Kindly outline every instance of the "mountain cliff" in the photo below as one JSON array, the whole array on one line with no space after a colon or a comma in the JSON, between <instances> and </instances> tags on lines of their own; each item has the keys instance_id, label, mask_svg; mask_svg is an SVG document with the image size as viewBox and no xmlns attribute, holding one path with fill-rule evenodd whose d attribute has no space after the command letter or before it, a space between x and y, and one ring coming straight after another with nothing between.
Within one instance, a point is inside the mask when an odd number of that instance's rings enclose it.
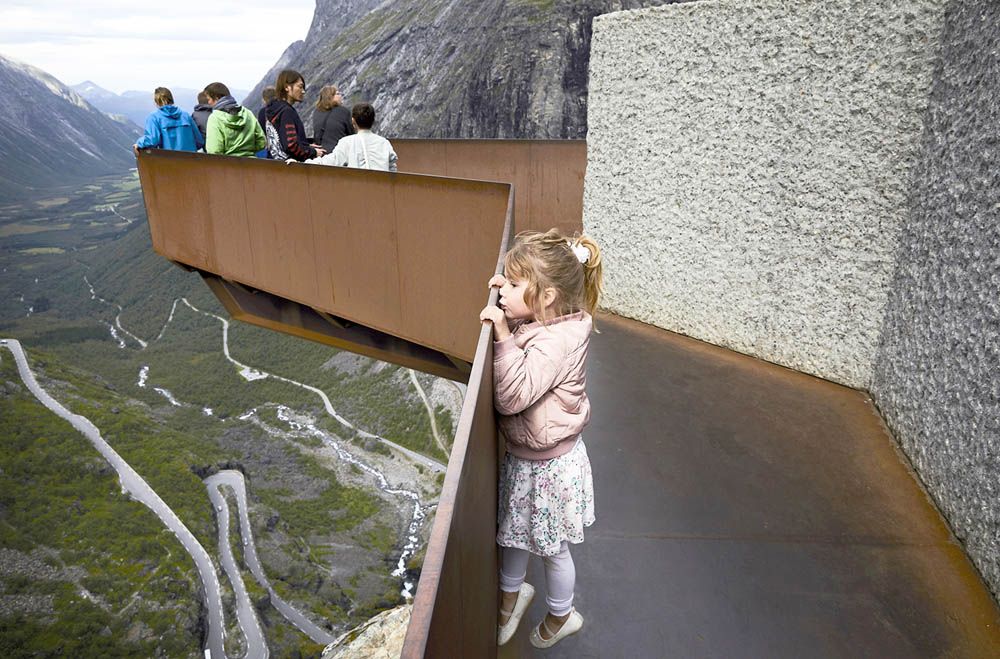
<instances>
[{"instance_id":1,"label":"mountain cliff","mask_svg":"<svg viewBox=\"0 0 1000 659\"><path fill-rule=\"evenodd\" d=\"M587 74L593 16L613 11L666 4L671 0L484 0L474 3L451 0L317 0L317 8L306 41L294 44L247 98L249 107L259 108L261 88L274 82L277 71L287 66L299 70L307 80L308 93L299 111L309 124L320 87L334 83L344 91L346 105L365 100L374 104L379 116L376 130L388 136L472 138L584 138L586 134Z\"/></svg>"},{"instance_id":2,"label":"mountain cliff","mask_svg":"<svg viewBox=\"0 0 1000 659\"><path fill-rule=\"evenodd\" d=\"M10 199L30 196L47 187L107 174L122 172L135 165L130 145L134 142L134 135L126 125L110 118L92 106L78 94L45 72L26 64L0 56L0 84L7 92L0 97L0 196Z\"/></svg>"}]
</instances>

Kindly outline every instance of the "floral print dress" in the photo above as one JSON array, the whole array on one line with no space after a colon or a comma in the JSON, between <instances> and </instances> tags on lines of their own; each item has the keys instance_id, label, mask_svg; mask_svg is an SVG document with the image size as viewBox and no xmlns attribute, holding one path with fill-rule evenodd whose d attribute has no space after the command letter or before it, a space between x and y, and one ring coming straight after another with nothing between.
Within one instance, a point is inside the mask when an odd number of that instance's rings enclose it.
<instances>
[{"instance_id":1,"label":"floral print dress","mask_svg":"<svg viewBox=\"0 0 1000 659\"><path fill-rule=\"evenodd\" d=\"M584 541L584 528L595 522L593 485L591 467L582 437L569 452L557 457L545 460L527 460L507 453L501 471L498 504L498 526L497 543L503 547L521 548L539 556L552 556L558 554L563 540L576 545Z\"/></svg>"}]
</instances>

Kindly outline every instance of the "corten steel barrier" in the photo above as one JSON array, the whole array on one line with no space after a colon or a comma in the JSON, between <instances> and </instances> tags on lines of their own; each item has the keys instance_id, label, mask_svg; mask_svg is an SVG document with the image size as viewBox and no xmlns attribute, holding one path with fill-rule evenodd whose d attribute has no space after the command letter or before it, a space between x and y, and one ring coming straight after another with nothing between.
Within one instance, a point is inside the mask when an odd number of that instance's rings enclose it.
<instances>
[{"instance_id":1,"label":"corten steel barrier","mask_svg":"<svg viewBox=\"0 0 1000 659\"><path fill-rule=\"evenodd\" d=\"M470 657L493 659L497 656L496 631L498 582L496 532L498 445L493 402L493 346L491 326L484 326L481 331L469 383L415 597L410 621L401 655L402 659ZM513 231L513 202L508 210L504 237L495 271L500 273L502 256L506 251ZM489 304L496 304L498 293L495 288L489 294Z\"/></svg>"},{"instance_id":2,"label":"corten steel barrier","mask_svg":"<svg viewBox=\"0 0 1000 659\"><path fill-rule=\"evenodd\" d=\"M515 232L527 229L546 230L554 226L569 235L582 231L583 194L587 160L586 140L492 140L404 139L392 138L392 144L399 157L399 170L408 172L512 183L517 193L515 204Z\"/></svg>"},{"instance_id":3,"label":"corten steel barrier","mask_svg":"<svg viewBox=\"0 0 1000 659\"><path fill-rule=\"evenodd\" d=\"M503 235L512 188L509 184L309 165L157 150L142 153L137 161L155 250L165 257L203 273L233 317L454 379L466 380L480 330L477 320Z\"/></svg>"}]
</instances>

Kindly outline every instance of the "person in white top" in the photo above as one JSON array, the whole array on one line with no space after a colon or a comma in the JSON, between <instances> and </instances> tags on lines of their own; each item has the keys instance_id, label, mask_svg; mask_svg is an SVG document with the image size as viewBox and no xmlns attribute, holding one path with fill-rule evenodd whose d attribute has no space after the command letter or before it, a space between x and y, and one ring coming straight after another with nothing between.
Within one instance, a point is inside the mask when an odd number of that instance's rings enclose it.
<instances>
[{"instance_id":1,"label":"person in white top","mask_svg":"<svg viewBox=\"0 0 1000 659\"><path fill-rule=\"evenodd\" d=\"M352 107L352 121L358 132L341 138L332 152L322 157L306 160L307 163L396 172L398 157L389 141L371 131L375 118L375 109L368 103L359 103Z\"/></svg>"}]
</instances>

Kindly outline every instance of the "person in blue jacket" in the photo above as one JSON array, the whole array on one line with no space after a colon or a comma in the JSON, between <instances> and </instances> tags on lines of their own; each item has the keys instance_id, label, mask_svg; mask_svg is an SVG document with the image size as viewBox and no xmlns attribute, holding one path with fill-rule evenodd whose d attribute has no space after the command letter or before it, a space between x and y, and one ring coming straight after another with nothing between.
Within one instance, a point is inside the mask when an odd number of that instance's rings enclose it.
<instances>
[{"instance_id":1,"label":"person in blue jacket","mask_svg":"<svg viewBox=\"0 0 1000 659\"><path fill-rule=\"evenodd\" d=\"M188 151L195 151L204 146L204 138L191 116L186 112L175 106L172 92L163 86L155 89L153 99L158 108L146 118L144 134L133 147L136 155L140 149L153 148Z\"/></svg>"}]
</instances>

